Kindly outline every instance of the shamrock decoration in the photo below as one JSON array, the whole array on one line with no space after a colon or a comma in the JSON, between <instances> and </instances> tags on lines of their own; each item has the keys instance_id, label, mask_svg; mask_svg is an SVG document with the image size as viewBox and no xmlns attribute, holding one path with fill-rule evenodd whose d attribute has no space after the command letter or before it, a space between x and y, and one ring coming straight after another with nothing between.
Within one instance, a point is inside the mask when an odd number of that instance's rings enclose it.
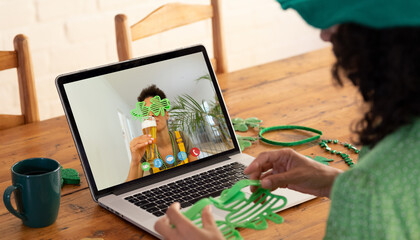
<instances>
[{"instance_id":1,"label":"shamrock decoration","mask_svg":"<svg viewBox=\"0 0 420 240\"><path fill-rule=\"evenodd\" d=\"M258 138L256 137L244 137L237 134L237 137L238 141L241 151L242 151L246 148L251 146L253 141L254 142L258 140Z\"/></svg>"},{"instance_id":2,"label":"shamrock decoration","mask_svg":"<svg viewBox=\"0 0 420 240\"><path fill-rule=\"evenodd\" d=\"M248 126L254 128L259 127L259 126L262 121L255 117L251 117L244 120L245 119L240 118L236 118L232 119L233 126L235 131L239 131L244 132L248 130Z\"/></svg>"},{"instance_id":3,"label":"shamrock decoration","mask_svg":"<svg viewBox=\"0 0 420 240\"><path fill-rule=\"evenodd\" d=\"M150 109L146 106L144 101L140 102L137 102L136 104L136 108L131 110L131 114L135 120L140 118L140 120L144 117L148 116L149 110Z\"/></svg>"},{"instance_id":4,"label":"shamrock decoration","mask_svg":"<svg viewBox=\"0 0 420 240\"><path fill-rule=\"evenodd\" d=\"M224 189L218 199L211 197L202 199L197 202L186 211L183 214L197 226L202 229L201 213L203 208L208 205L212 205L216 208L221 210L227 212L226 218L214 221L218 228L222 233L226 239L233 240L241 240L243 239L239 232L236 228L246 228L260 230L268 229L268 220L278 224L282 223L284 221L282 217L276 214L276 212L287 204L287 200L284 196L272 194L270 190L261 188L259 180L251 180L245 179L237 182L229 189ZM249 196L241 190L249 186L255 186L259 188Z\"/></svg>"},{"instance_id":5,"label":"shamrock decoration","mask_svg":"<svg viewBox=\"0 0 420 240\"><path fill-rule=\"evenodd\" d=\"M156 116L160 115L159 114L159 112L162 116L166 113L163 112L166 110L168 111L170 108L170 104L168 99L166 98L161 100L160 97L161 96L155 96L155 97L151 99L150 111Z\"/></svg>"},{"instance_id":6,"label":"shamrock decoration","mask_svg":"<svg viewBox=\"0 0 420 240\"><path fill-rule=\"evenodd\" d=\"M170 103L168 99L166 98L161 100L160 96L155 96L149 101L151 101L151 105L149 107L145 105L144 101L136 103L136 108L131 110L131 115L132 115L134 119L138 119L142 120L143 118L147 117L150 111L157 117L160 113L163 117L165 109L167 112L170 108Z\"/></svg>"},{"instance_id":7,"label":"shamrock decoration","mask_svg":"<svg viewBox=\"0 0 420 240\"><path fill-rule=\"evenodd\" d=\"M335 161L333 159L329 159L321 156L314 156L316 157L306 156L320 163L327 165L329 165L329 162Z\"/></svg>"},{"instance_id":8,"label":"shamrock decoration","mask_svg":"<svg viewBox=\"0 0 420 240\"><path fill-rule=\"evenodd\" d=\"M80 184L80 178L79 174L76 170L71 168L68 168L64 169L61 165L61 186L63 186L65 184L71 184L76 185Z\"/></svg>"}]
</instances>

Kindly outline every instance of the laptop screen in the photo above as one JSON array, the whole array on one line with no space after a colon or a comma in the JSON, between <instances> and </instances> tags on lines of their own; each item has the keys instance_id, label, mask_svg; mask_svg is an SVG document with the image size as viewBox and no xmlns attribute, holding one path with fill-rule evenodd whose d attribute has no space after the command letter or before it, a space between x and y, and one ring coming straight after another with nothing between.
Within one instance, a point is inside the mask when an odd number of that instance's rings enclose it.
<instances>
[{"instance_id":1,"label":"laptop screen","mask_svg":"<svg viewBox=\"0 0 420 240\"><path fill-rule=\"evenodd\" d=\"M98 191L141 178L162 173L234 149L233 136L226 120L227 114L216 82L205 53L201 50L166 59L163 55L156 58L150 57L145 60L134 60L129 64L104 67L100 70L100 74L84 74L88 78L80 79L63 80L62 88L65 96L63 100L67 114L75 124L81 145Z\"/></svg>"}]
</instances>

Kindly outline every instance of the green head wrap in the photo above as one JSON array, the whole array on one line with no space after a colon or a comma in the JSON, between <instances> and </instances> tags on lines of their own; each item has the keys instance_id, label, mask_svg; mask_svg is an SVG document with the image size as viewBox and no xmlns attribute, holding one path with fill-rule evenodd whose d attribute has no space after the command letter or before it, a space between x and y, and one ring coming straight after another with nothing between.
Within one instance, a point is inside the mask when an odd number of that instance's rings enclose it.
<instances>
[{"instance_id":1,"label":"green head wrap","mask_svg":"<svg viewBox=\"0 0 420 240\"><path fill-rule=\"evenodd\" d=\"M325 29L337 24L344 23L355 23L374 28L406 27L413 26L420 26L420 0L277 0L281 5L283 9L291 8L296 10L307 23L317 28Z\"/></svg>"}]
</instances>

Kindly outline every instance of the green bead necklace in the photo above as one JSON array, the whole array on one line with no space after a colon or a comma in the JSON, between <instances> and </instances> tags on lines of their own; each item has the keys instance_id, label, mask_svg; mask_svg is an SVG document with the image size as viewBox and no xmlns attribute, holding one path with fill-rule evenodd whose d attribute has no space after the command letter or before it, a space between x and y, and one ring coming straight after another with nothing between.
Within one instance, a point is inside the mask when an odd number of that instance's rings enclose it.
<instances>
[{"instance_id":1,"label":"green bead necklace","mask_svg":"<svg viewBox=\"0 0 420 240\"><path fill-rule=\"evenodd\" d=\"M337 140L328 139L326 140L321 140L321 142L319 144L321 148L325 148L326 151L331 153L332 154L338 155L344 160L347 165L351 167L354 165L353 161L349 156L349 155L340 151L333 150L326 144L329 143L338 144L342 145L350 150L355 151L353 152L357 154L361 151L352 145L348 143L340 142Z\"/></svg>"},{"instance_id":2,"label":"green bead necklace","mask_svg":"<svg viewBox=\"0 0 420 240\"><path fill-rule=\"evenodd\" d=\"M248 130L248 126L254 128L260 128L259 138L251 137L243 137L238 135L238 141L242 151L246 147L251 146L252 142L256 141L259 139L264 142L272 145L283 146L294 146L299 145L313 141L319 139L323 133L319 130L307 127L302 126L290 125L267 127L266 128L259 126L262 121L257 118L253 117L254 118L243 119L239 118L231 119L235 130L238 131L244 132ZM268 139L263 136L264 133L272 131L287 130L295 130L293 129L303 130L315 133L318 135L303 140L291 142L281 142ZM319 144L320 147L325 149L328 152L335 155L339 155L345 162L348 166L352 167L354 164L353 160L349 156L349 155L340 151L333 150L329 147L327 143L339 144L353 151L357 154L360 152L357 148L352 145L348 143L340 142L337 140L328 139L326 140L322 140ZM310 157L311 158L322 163L329 165L328 162L332 161L332 159L323 158L323 157L318 156L314 158Z\"/></svg>"},{"instance_id":3,"label":"green bead necklace","mask_svg":"<svg viewBox=\"0 0 420 240\"><path fill-rule=\"evenodd\" d=\"M175 159L175 150L174 141L171 133L169 132L168 131L171 140L172 148L174 156ZM164 168L162 169L168 169L168 167L165 163L163 158L162 158L160 153L158 149L157 153L158 151L158 156L162 161ZM175 165L173 166L177 166L177 164L176 159L174 163Z\"/></svg>"}]
</instances>

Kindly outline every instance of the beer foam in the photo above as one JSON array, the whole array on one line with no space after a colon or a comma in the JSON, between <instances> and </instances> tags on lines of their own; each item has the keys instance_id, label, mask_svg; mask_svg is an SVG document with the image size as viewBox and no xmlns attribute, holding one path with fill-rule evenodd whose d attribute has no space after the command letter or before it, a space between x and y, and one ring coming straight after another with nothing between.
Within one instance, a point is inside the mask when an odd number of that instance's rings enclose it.
<instances>
[{"instance_id":1,"label":"beer foam","mask_svg":"<svg viewBox=\"0 0 420 240\"><path fill-rule=\"evenodd\" d=\"M152 127L156 127L156 121L154 120L146 120L142 122L142 129Z\"/></svg>"}]
</instances>

